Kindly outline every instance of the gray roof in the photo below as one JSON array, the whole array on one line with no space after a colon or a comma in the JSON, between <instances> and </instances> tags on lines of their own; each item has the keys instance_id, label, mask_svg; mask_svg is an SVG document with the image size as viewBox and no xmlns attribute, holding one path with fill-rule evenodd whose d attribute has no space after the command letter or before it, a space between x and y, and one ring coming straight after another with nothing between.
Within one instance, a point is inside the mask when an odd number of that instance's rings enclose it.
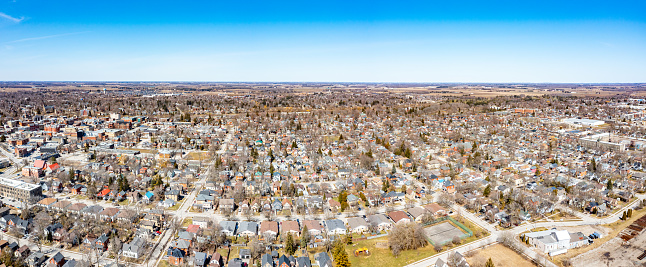
<instances>
[{"instance_id":1,"label":"gray roof","mask_svg":"<svg viewBox=\"0 0 646 267\"><path fill-rule=\"evenodd\" d=\"M244 221L239 223L238 232L239 233L246 232L244 231L249 231L255 234L257 233L258 228L258 224L255 222L250 222Z\"/></svg>"},{"instance_id":2,"label":"gray roof","mask_svg":"<svg viewBox=\"0 0 646 267\"><path fill-rule=\"evenodd\" d=\"M326 228L327 226L328 231L338 229L343 229L345 230L346 228L343 222L344 221L342 221L338 219L334 219L330 220L326 220L325 222Z\"/></svg>"},{"instance_id":3,"label":"gray roof","mask_svg":"<svg viewBox=\"0 0 646 267\"><path fill-rule=\"evenodd\" d=\"M237 222L231 221L222 221L221 220L220 225L224 231L228 231L235 235L236 231Z\"/></svg>"}]
</instances>

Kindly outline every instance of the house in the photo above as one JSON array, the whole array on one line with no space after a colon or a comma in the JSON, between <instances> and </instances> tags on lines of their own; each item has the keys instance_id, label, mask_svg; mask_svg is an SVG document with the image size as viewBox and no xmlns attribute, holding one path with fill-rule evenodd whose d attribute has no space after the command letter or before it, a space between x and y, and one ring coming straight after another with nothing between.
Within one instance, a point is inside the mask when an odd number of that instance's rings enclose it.
<instances>
[{"instance_id":1,"label":"house","mask_svg":"<svg viewBox=\"0 0 646 267\"><path fill-rule=\"evenodd\" d=\"M100 237L95 240L94 245L95 245L94 248L97 249L101 249L99 250L104 251L107 249L109 238L106 234L102 234Z\"/></svg>"},{"instance_id":2,"label":"house","mask_svg":"<svg viewBox=\"0 0 646 267\"><path fill-rule=\"evenodd\" d=\"M249 237L257 235L258 228L258 224L255 222L251 222L243 221L238 224L238 235L245 236L249 236Z\"/></svg>"},{"instance_id":3,"label":"house","mask_svg":"<svg viewBox=\"0 0 646 267\"><path fill-rule=\"evenodd\" d=\"M59 251L48 260L48 266L51 265L62 267L64 263L65 265L65 258Z\"/></svg>"},{"instance_id":4,"label":"house","mask_svg":"<svg viewBox=\"0 0 646 267\"><path fill-rule=\"evenodd\" d=\"M372 215L368 216L368 222L369 220L371 226L375 226L376 227L378 231L388 231L392 229L393 225L393 223L383 214L374 214L376 215Z\"/></svg>"},{"instance_id":5,"label":"house","mask_svg":"<svg viewBox=\"0 0 646 267\"><path fill-rule=\"evenodd\" d=\"M193 259L194 266L198 267L202 267L206 266L207 256L207 254L203 252L195 252L194 255L194 261Z\"/></svg>"},{"instance_id":6,"label":"house","mask_svg":"<svg viewBox=\"0 0 646 267\"><path fill-rule=\"evenodd\" d=\"M262 221L260 227L260 234L264 237L268 237L275 238L278 234L278 222L272 221Z\"/></svg>"},{"instance_id":7,"label":"house","mask_svg":"<svg viewBox=\"0 0 646 267\"><path fill-rule=\"evenodd\" d=\"M407 210L407 211L416 222L421 222L424 215L425 214L430 212L424 208L420 207L415 207L413 208Z\"/></svg>"},{"instance_id":8,"label":"house","mask_svg":"<svg viewBox=\"0 0 646 267\"><path fill-rule=\"evenodd\" d=\"M271 255L271 254L266 253L261 256L261 267L274 267L274 261L272 256Z\"/></svg>"},{"instance_id":9,"label":"house","mask_svg":"<svg viewBox=\"0 0 646 267\"><path fill-rule=\"evenodd\" d=\"M425 206L423 207L427 210L432 214L436 216L444 215L446 214L446 210L436 203L432 203Z\"/></svg>"},{"instance_id":10,"label":"house","mask_svg":"<svg viewBox=\"0 0 646 267\"><path fill-rule=\"evenodd\" d=\"M570 233L565 230L558 230L554 229L523 234L523 237L527 239L530 246L532 246L552 256L564 253L569 249L587 245L588 241L587 237L581 233Z\"/></svg>"},{"instance_id":11,"label":"house","mask_svg":"<svg viewBox=\"0 0 646 267\"><path fill-rule=\"evenodd\" d=\"M287 256L283 254L278 259L278 263L277 267L290 267L294 266L292 264L296 265L295 264L295 262L292 262Z\"/></svg>"},{"instance_id":12,"label":"house","mask_svg":"<svg viewBox=\"0 0 646 267\"><path fill-rule=\"evenodd\" d=\"M449 265L443 261L444 260L438 258L438 259L434 265L431 266L433 267L449 267Z\"/></svg>"},{"instance_id":13,"label":"house","mask_svg":"<svg viewBox=\"0 0 646 267\"><path fill-rule=\"evenodd\" d=\"M344 235L348 232L342 220L336 219L330 219L332 220L327 220L324 222L326 227L327 234L330 235Z\"/></svg>"},{"instance_id":14,"label":"house","mask_svg":"<svg viewBox=\"0 0 646 267\"><path fill-rule=\"evenodd\" d=\"M222 221L220 222L221 232L228 236L232 236L236 234L237 222L233 221Z\"/></svg>"},{"instance_id":15,"label":"house","mask_svg":"<svg viewBox=\"0 0 646 267\"><path fill-rule=\"evenodd\" d=\"M186 255L184 251L177 248L169 248L167 252L168 260L169 263L173 265L178 266L184 263L184 259Z\"/></svg>"},{"instance_id":16,"label":"house","mask_svg":"<svg viewBox=\"0 0 646 267\"><path fill-rule=\"evenodd\" d=\"M312 265L309 257L303 256L296 258L296 267L311 267Z\"/></svg>"},{"instance_id":17,"label":"house","mask_svg":"<svg viewBox=\"0 0 646 267\"><path fill-rule=\"evenodd\" d=\"M333 264L331 259L329 255L325 252L321 252L315 255L315 260L317 263L319 267L333 267Z\"/></svg>"},{"instance_id":18,"label":"house","mask_svg":"<svg viewBox=\"0 0 646 267\"><path fill-rule=\"evenodd\" d=\"M192 224L197 225L201 228L206 229L204 228L208 228L208 225L211 220L209 218L205 217L193 217Z\"/></svg>"},{"instance_id":19,"label":"house","mask_svg":"<svg viewBox=\"0 0 646 267\"><path fill-rule=\"evenodd\" d=\"M208 267L223 267L224 265L224 260L222 256L217 252L213 252L215 253L212 255L211 255Z\"/></svg>"},{"instance_id":20,"label":"house","mask_svg":"<svg viewBox=\"0 0 646 267\"><path fill-rule=\"evenodd\" d=\"M306 226L308 230L309 233L313 236L319 235L322 233L323 229L323 228L321 225L320 221L316 220L304 220L303 223L304 227Z\"/></svg>"},{"instance_id":21,"label":"house","mask_svg":"<svg viewBox=\"0 0 646 267\"><path fill-rule=\"evenodd\" d=\"M409 216L405 213L402 211L393 211L387 214L395 223L404 223L409 222L411 221Z\"/></svg>"},{"instance_id":22,"label":"house","mask_svg":"<svg viewBox=\"0 0 646 267\"><path fill-rule=\"evenodd\" d=\"M451 256L456 267L469 267L469 265L466 259L463 255L456 251Z\"/></svg>"},{"instance_id":23,"label":"house","mask_svg":"<svg viewBox=\"0 0 646 267\"><path fill-rule=\"evenodd\" d=\"M286 234L291 234L292 236L299 237L300 235L300 228L298 222L299 221L282 221L280 225L280 229L281 233Z\"/></svg>"},{"instance_id":24,"label":"house","mask_svg":"<svg viewBox=\"0 0 646 267\"><path fill-rule=\"evenodd\" d=\"M172 199L165 199L164 201L160 201L158 204L159 207L166 208L170 208L176 205L176 202Z\"/></svg>"},{"instance_id":25,"label":"house","mask_svg":"<svg viewBox=\"0 0 646 267\"><path fill-rule=\"evenodd\" d=\"M38 266L39 267L43 265L43 263L45 263L47 259L47 256L44 254L40 252L35 252L31 254L30 254L27 259L26 261L27 263L30 267L34 267Z\"/></svg>"},{"instance_id":26,"label":"house","mask_svg":"<svg viewBox=\"0 0 646 267\"><path fill-rule=\"evenodd\" d=\"M77 267L77 263L80 266L84 266L78 263L81 263L79 262L74 259L70 259L69 261L68 259L62 267Z\"/></svg>"},{"instance_id":27,"label":"house","mask_svg":"<svg viewBox=\"0 0 646 267\"><path fill-rule=\"evenodd\" d=\"M120 210L117 208L110 207L106 207L104 210L99 213L99 217L104 220L109 221L115 221L116 217Z\"/></svg>"},{"instance_id":28,"label":"house","mask_svg":"<svg viewBox=\"0 0 646 267\"><path fill-rule=\"evenodd\" d=\"M347 220L348 226L350 231L354 233L364 233L368 231L369 230L369 226L365 219L361 217L356 217L352 218L347 218Z\"/></svg>"},{"instance_id":29,"label":"house","mask_svg":"<svg viewBox=\"0 0 646 267\"><path fill-rule=\"evenodd\" d=\"M152 191L148 191L143 197L142 200L146 202L146 203L150 203L154 198L154 193Z\"/></svg>"},{"instance_id":30,"label":"house","mask_svg":"<svg viewBox=\"0 0 646 267\"><path fill-rule=\"evenodd\" d=\"M145 240L139 237L135 237L130 243L127 243L123 245L122 250L122 255L129 258L137 259L141 256L143 252L144 246L146 242Z\"/></svg>"},{"instance_id":31,"label":"house","mask_svg":"<svg viewBox=\"0 0 646 267\"><path fill-rule=\"evenodd\" d=\"M14 256L19 259L22 259L27 257L31 252L28 246L27 245L23 245L14 252Z\"/></svg>"},{"instance_id":32,"label":"house","mask_svg":"<svg viewBox=\"0 0 646 267\"><path fill-rule=\"evenodd\" d=\"M218 207L220 211L231 212L235 209L235 203L234 199L220 199Z\"/></svg>"}]
</instances>

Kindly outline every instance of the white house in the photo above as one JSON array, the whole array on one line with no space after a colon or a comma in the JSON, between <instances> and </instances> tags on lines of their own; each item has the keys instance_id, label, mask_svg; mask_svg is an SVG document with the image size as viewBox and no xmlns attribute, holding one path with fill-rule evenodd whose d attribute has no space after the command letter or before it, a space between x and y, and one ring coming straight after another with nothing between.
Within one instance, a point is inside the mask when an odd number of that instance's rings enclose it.
<instances>
[{"instance_id":1,"label":"white house","mask_svg":"<svg viewBox=\"0 0 646 267\"><path fill-rule=\"evenodd\" d=\"M328 235L345 235L347 232L345 225L341 220L337 219L334 219L330 220L326 220L325 222L326 230Z\"/></svg>"},{"instance_id":2,"label":"white house","mask_svg":"<svg viewBox=\"0 0 646 267\"><path fill-rule=\"evenodd\" d=\"M137 259L143 254L144 250L145 240L141 238L137 237L136 237L129 243L127 243L123 245L122 250L122 255L126 257Z\"/></svg>"}]
</instances>

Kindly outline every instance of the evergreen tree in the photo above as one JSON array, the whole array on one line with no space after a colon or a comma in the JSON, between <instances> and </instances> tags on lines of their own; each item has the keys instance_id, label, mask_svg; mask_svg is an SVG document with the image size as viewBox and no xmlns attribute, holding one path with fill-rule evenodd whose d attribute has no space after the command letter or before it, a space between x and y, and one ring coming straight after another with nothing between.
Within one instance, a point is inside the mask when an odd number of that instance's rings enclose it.
<instances>
[{"instance_id":1,"label":"evergreen tree","mask_svg":"<svg viewBox=\"0 0 646 267\"><path fill-rule=\"evenodd\" d=\"M632 217L632 209L628 209L627 212L627 217L630 218Z\"/></svg>"},{"instance_id":2,"label":"evergreen tree","mask_svg":"<svg viewBox=\"0 0 646 267\"><path fill-rule=\"evenodd\" d=\"M495 266L491 258L489 258L486 263L485 266L486 267L495 267Z\"/></svg>"},{"instance_id":3,"label":"evergreen tree","mask_svg":"<svg viewBox=\"0 0 646 267\"><path fill-rule=\"evenodd\" d=\"M613 185L612 180L608 179L607 184L607 186L606 184L608 190L612 191L613 189Z\"/></svg>"},{"instance_id":4,"label":"evergreen tree","mask_svg":"<svg viewBox=\"0 0 646 267\"><path fill-rule=\"evenodd\" d=\"M296 248L293 237L292 236L289 232L287 235L287 237L285 243L285 251L288 255L292 255L296 252Z\"/></svg>"},{"instance_id":5,"label":"evergreen tree","mask_svg":"<svg viewBox=\"0 0 646 267\"><path fill-rule=\"evenodd\" d=\"M302 230L300 244L301 242L301 248L307 248L307 244L308 244L311 238L310 234L306 225L304 225Z\"/></svg>"},{"instance_id":6,"label":"evergreen tree","mask_svg":"<svg viewBox=\"0 0 646 267\"><path fill-rule=\"evenodd\" d=\"M484 190L483 194L486 198L487 197L490 195L491 191L491 186L489 185L487 185Z\"/></svg>"},{"instance_id":7,"label":"evergreen tree","mask_svg":"<svg viewBox=\"0 0 646 267\"><path fill-rule=\"evenodd\" d=\"M338 238L336 243L335 241L335 245L333 249L333 254L334 262L336 267L349 267L352 265L351 264L349 260L348 255L345 249L345 244L339 239Z\"/></svg>"}]
</instances>

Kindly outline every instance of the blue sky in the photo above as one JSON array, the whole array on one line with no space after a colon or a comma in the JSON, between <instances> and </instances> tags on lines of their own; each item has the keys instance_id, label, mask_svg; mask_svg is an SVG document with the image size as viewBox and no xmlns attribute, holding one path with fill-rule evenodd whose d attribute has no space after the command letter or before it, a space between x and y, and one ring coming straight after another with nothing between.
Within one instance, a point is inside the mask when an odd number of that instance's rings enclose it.
<instances>
[{"instance_id":1,"label":"blue sky","mask_svg":"<svg viewBox=\"0 0 646 267\"><path fill-rule=\"evenodd\" d=\"M285 81L392 82L646 82L646 1L329 1L97 1L56 1L0 0L0 80L165 81Z\"/></svg>"}]
</instances>

